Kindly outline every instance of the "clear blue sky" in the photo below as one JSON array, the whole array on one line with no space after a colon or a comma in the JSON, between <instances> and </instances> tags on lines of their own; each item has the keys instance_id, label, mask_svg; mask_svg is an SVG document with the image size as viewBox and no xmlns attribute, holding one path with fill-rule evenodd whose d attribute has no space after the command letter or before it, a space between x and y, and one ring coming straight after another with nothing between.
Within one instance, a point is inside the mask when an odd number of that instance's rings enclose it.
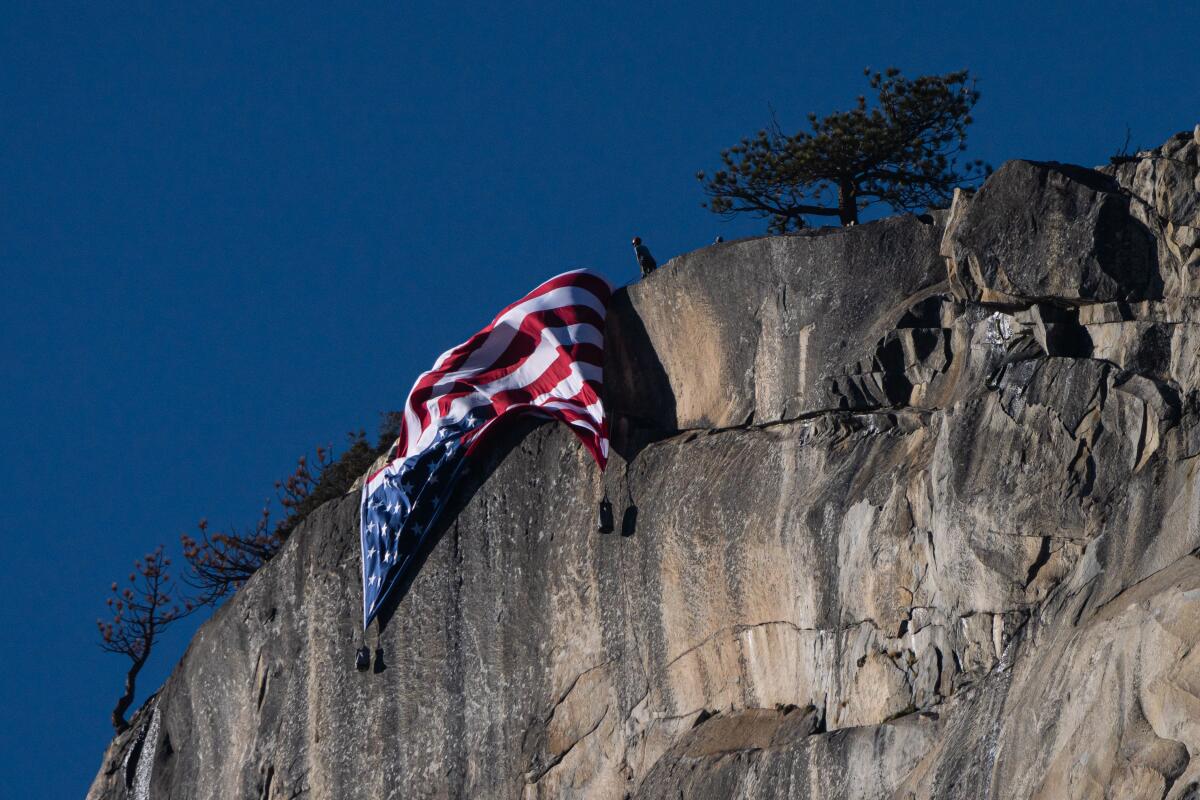
<instances>
[{"instance_id":1,"label":"clear blue sky","mask_svg":"<svg viewBox=\"0 0 1200 800\"><path fill-rule=\"evenodd\" d=\"M109 582L160 540L171 546L203 516L217 524L248 522L299 454L358 427L374 430L379 413L399 405L415 374L541 278L587 264L624 283L636 274L629 238L641 233L660 261L713 240L761 231L761 222L726 222L702 209L695 170L714 166L719 150L765 124L772 104L786 128L850 102L865 88L861 69L895 64L911 74L970 67L982 80L971 151L995 164L1016 156L1099 164L1121 146L1128 123L1135 143L1150 146L1200 120L1199 13L1195 4L1045 3L980 12L971 4L697 3L497 7L453 14L399 4L255 4L164 3L4 4L0 23L0 368L4 702L0 733L1 795L16 797L79 797L99 767L125 663L96 649L94 627ZM165 640L144 675L138 701L158 685L183 650L190 628Z\"/></svg>"}]
</instances>

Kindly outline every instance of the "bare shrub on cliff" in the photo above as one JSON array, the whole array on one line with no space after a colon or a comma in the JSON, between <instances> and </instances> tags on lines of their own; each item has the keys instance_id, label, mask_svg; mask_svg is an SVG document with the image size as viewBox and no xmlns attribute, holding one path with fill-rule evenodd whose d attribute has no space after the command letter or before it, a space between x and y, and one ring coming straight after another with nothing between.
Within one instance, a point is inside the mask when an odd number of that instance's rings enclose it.
<instances>
[{"instance_id":1,"label":"bare shrub on cliff","mask_svg":"<svg viewBox=\"0 0 1200 800\"><path fill-rule=\"evenodd\" d=\"M253 528L240 530L236 528L210 533L206 519L200 522L198 535L181 535L184 556L190 568L184 580L199 592L195 602L211 605L238 588L278 552L288 537L311 512L327 501L344 495L380 454L385 451L395 437L398 427L397 415L389 414L383 418L378 445L370 447L363 431L348 433L348 448L335 460L333 446L316 447L315 460L301 455L292 474L275 484L277 500L286 515L272 527L269 503L265 506Z\"/></svg>"},{"instance_id":2,"label":"bare shrub on cliff","mask_svg":"<svg viewBox=\"0 0 1200 800\"><path fill-rule=\"evenodd\" d=\"M112 615L108 620L97 619L101 649L125 656L132 662L127 672L123 692L112 711L111 720L117 734L129 728L125 716L134 699L137 676L147 661L155 643L165 628L193 611L193 603L185 602L182 607L173 599L177 589L168 571L171 561L163 555L162 545L135 563L134 571L129 574L128 585L121 589L116 581L111 584L111 597L106 601Z\"/></svg>"},{"instance_id":3,"label":"bare shrub on cliff","mask_svg":"<svg viewBox=\"0 0 1200 800\"><path fill-rule=\"evenodd\" d=\"M900 211L947 205L956 186L977 182L991 171L979 160L957 167L957 156L966 149L967 128L972 121L971 112L980 95L968 70L907 79L894 67L881 72L864 71L878 98L869 106L865 96L858 96L856 107L820 118L809 113L810 130L786 135L776 123L721 153L722 167L710 175L697 173L709 199L703 204L713 212L727 216L742 213L769 219L769 231L780 233L804 227L808 216L837 218L842 225L857 224L861 210L880 202Z\"/></svg>"},{"instance_id":4,"label":"bare shrub on cliff","mask_svg":"<svg viewBox=\"0 0 1200 800\"><path fill-rule=\"evenodd\" d=\"M286 479L275 483L278 500L286 514L276 530L285 538L317 507L346 493L355 480L367 470L376 457L375 450L367 443L365 431L347 433L348 447L335 461L331 445L316 448L316 460L311 464L303 455L298 461L296 470Z\"/></svg>"},{"instance_id":5,"label":"bare shrub on cliff","mask_svg":"<svg viewBox=\"0 0 1200 800\"><path fill-rule=\"evenodd\" d=\"M229 592L237 589L263 564L276 554L285 537L271 528L269 507L264 507L254 529L243 532L235 528L210 533L207 519L202 519L198 525L199 532L196 536L180 535L183 552L189 568L183 579L200 594L196 597L196 604L212 605Z\"/></svg>"}]
</instances>

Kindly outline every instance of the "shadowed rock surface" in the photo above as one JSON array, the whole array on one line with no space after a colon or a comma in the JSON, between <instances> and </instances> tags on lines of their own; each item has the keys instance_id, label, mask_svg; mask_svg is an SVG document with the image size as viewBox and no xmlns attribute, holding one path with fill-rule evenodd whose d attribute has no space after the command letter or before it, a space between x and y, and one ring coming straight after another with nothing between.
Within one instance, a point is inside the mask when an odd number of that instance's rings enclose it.
<instances>
[{"instance_id":1,"label":"shadowed rock surface","mask_svg":"<svg viewBox=\"0 0 1200 800\"><path fill-rule=\"evenodd\" d=\"M610 317L607 380L616 454L602 477L565 428L515 428L459 491L458 508L384 628L372 670L354 670L360 602L356 495L329 503L311 515L277 556L203 626L169 680L110 745L89 798L595 797L600 798L1191 798L1200 796L1200 441L1200 129L1103 171L1015 161L932 218L899 217L848 229L723 243L681 257L616 296ZM614 503L615 533L596 533L596 508L604 491Z\"/></svg>"}]
</instances>

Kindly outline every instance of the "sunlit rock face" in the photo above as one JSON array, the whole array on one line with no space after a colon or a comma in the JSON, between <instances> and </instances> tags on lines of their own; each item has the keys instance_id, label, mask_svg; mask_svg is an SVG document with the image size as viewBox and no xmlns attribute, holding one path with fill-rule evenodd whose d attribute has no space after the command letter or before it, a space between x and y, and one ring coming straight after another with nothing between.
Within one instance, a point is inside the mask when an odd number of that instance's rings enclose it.
<instances>
[{"instance_id":1,"label":"sunlit rock face","mask_svg":"<svg viewBox=\"0 0 1200 800\"><path fill-rule=\"evenodd\" d=\"M1200 132L1101 171L1029 162L1004 164L975 195L959 194L951 210L836 230L724 243L680 257L616 297L610 319L608 381L616 452L602 477L567 430L550 426L512 429L469 477L450 520L379 635L371 670L355 671L360 600L356 495L322 506L294 535L282 552L204 625L167 683L109 748L89 797L224 798L545 797L648 798L1191 798L1200 789L1200 387ZM615 531L596 532L597 506L605 495L614 506Z\"/></svg>"}]
</instances>

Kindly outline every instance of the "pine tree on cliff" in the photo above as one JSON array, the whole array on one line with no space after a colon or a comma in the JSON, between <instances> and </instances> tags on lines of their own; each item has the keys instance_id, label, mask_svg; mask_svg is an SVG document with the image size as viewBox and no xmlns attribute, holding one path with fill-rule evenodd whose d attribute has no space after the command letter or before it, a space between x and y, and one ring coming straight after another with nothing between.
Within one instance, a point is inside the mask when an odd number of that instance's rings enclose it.
<instances>
[{"instance_id":1,"label":"pine tree on cliff","mask_svg":"<svg viewBox=\"0 0 1200 800\"><path fill-rule=\"evenodd\" d=\"M163 547L159 547L135 563L135 570L129 574L128 585L122 590L115 581L111 586L112 596L106 601L112 614L110 621L97 620L103 650L129 657L131 664L127 671L123 694L119 698L112 712L111 721L118 735L129 727L125 715L135 696L137 677L150 656L153 646L167 626L193 611L193 605L187 601L182 608L173 600L175 586L168 571L171 561L163 555Z\"/></svg>"},{"instance_id":2,"label":"pine tree on cliff","mask_svg":"<svg viewBox=\"0 0 1200 800\"><path fill-rule=\"evenodd\" d=\"M806 217L836 217L842 225L857 224L862 209L879 202L901 211L948 205L954 188L984 178L991 169L979 161L967 162L959 171L956 157L966 149L967 128L972 121L971 112L980 95L968 70L908 79L893 67L883 73L864 71L878 96L870 108L865 97L860 95L855 108L818 119L816 113L808 116L812 130L785 135L777 123L721 153L722 167L710 176L703 172L697 174L709 199L703 206L728 217L742 212L769 219L769 231L779 233L804 227Z\"/></svg>"}]
</instances>

